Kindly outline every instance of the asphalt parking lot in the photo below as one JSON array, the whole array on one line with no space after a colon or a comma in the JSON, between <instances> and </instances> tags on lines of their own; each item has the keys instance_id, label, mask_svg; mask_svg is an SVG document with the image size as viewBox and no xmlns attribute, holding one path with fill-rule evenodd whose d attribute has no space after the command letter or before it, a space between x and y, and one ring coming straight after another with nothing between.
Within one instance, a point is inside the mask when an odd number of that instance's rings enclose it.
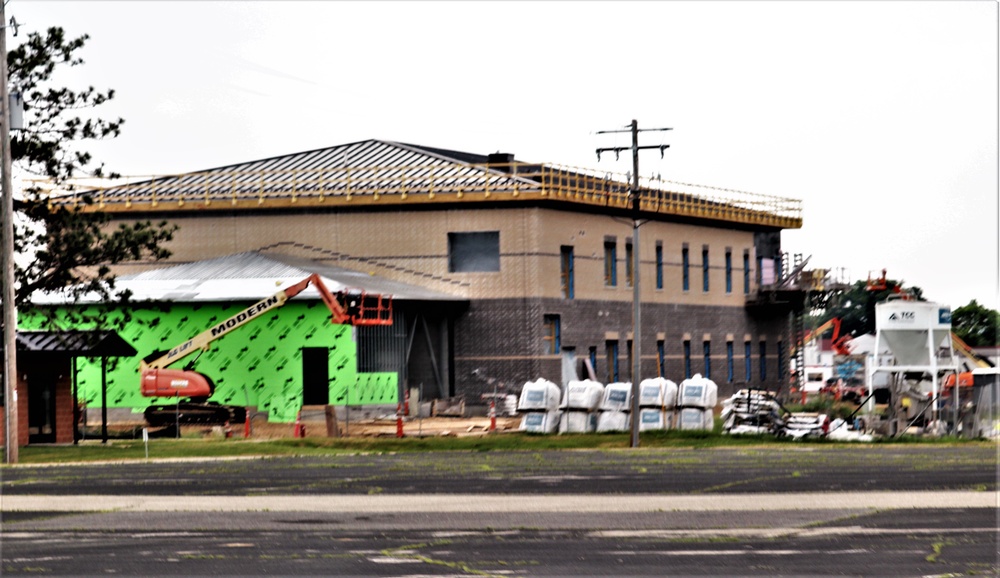
<instances>
[{"instance_id":1,"label":"asphalt parking lot","mask_svg":"<svg viewBox=\"0 0 1000 578\"><path fill-rule=\"evenodd\" d=\"M3 575L117 575L566 576L598 575L805 576L840 575L893 576L997 575L997 452L991 445L945 446L916 444L876 446L801 446L774 451L751 448L698 450L656 449L600 451L440 452L226 460L203 460L9 467L2 468Z\"/></svg>"}]
</instances>

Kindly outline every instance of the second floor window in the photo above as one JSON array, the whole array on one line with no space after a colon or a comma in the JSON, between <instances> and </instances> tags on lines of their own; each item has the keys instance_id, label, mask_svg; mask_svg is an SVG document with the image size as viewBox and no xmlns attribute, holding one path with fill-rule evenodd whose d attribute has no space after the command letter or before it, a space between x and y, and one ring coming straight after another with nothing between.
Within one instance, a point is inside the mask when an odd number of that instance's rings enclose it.
<instances>
[{"instance_id":1,"label":"second floor window","mask_svg":"<svg viewBox=\"0 0 1000 578\"><path fill-rule=\"evenodd\" d=\"M658 242L655 248L655 262L656 284L656 289L663 289L663 248L662 243Z\"/></svg>"},{"instance_id":2,"label":"second floor window","mask_svg":"<svg viewBox=\"0 0 1000 578\"><path fill-rule=\"evenodd\" d=\"M617 286L617 254L616 241L612 240L605 240L604 247L604 277L605 285L612 287Z\"/></svg>"},{"instance_id":3,"label":"second floor window","mask_svg":"<svg viewBox=\"0 0 1000 578\"><path fill-rule=\"evenodd\" d=\"M562 297L566 299L574 299L574 254L572 246L562 246L560 249L560 277Z\"/></svg>"},{"instance_id":4,"label":"second floor window","mask_svg":"<svg viewBox=\"0 0 1000 578\"><path fill-rule=\"evenodd\" d=\"M690 287L689 268L690 266L689 249L686 245L682 247L682 287L683 291L688 291Z\"/></svg>"},{"instance_id":5,"label":"second floor window","mask_svg":"<svg viewBox=\"0 0 1000 578\"><path fill-rule=\"evenodd\" d=\"M627 241L625 245L625 264L626 284L628 287L632 287L633 283L634 257L632 241Z\"/></svg>"}]
</instances>

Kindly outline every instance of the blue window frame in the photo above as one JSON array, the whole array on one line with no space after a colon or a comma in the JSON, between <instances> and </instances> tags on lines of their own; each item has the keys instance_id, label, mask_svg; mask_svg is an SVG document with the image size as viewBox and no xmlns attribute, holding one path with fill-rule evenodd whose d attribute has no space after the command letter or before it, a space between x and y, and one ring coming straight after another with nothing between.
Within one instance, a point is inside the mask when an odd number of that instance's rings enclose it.
<instances>
[{"instance_id":1,"label":"blue window frame","mask_svg":"<svg viewBox=\"0 0 1000 578\"><path fill-rule=\"evenodd\" d=\"M663 248L662 243L658 242L655 248L655 260L656 282L656 289L663 289Z\"/></svg>"},{"instance_id":2,"label":"blue window frame","mask_svg":"<svg viewBox=\"0 0 1000 578\"><path fill-rule=\"evenodd\" d=\"M692 376L691 367L691 344L690 340L686 340L683 342L684 360L685 374L685 378L689 378Z\"/></svg>"},{"instance_id":3,"label":"blue window frame","mask_svg":"<svg viewBox=\"0 0 1000 578\"><path fill-rule=\"evenodd\" d=\"M748 384L752 381L752 347L750 341L746 341L744 350L745 360L745 379Z\"/></svg>"},{"instance_id":4,"label":"blue window frame","mask_svg":"<svg viewBox=\"0 0 1000 578\"><path fill-rule=\"evenodd\" d=\"M574 276L574 250L572 246L561 246L560 251L560 275L562 296L566 299L574 299L574 288L575 281Z\"/></svg>"},{"instance_id":5,"label":"blue window frame","mask_svg":"<svg viewBox=\"0 0 1000 578\"><path fill-rule=\"evenodd\" d=\"M683 291L689 291L690 287L689 270L690 266L689 249L687 246L682 246L682 287Z\"/></svg>"},{"instance_id":6,"label":"blue window frame","mask_svg":"<svg viewBox=\"0 0 1000 578\"><path fill-rule=\"evenodd\" d=\"M744 251L743 258L743 274L744 294L749 294L750 290L750 259L748 251Z\"/></svg>"},{"instance_id":7,"label":"blue window frame","mask_svg":"<svg viewBox=\"0 0 1000 578\"><path fill-rule=\"evenodd\" d=\"M734 349L732 341L727 341L726 347L727 365L727 382L731 384L734 380Z\"/></svg>"},{"instance_id":8,"label":"blue window frame","mask_svg":"<svg viewBox=\"0 0 1000 578\"><path fill-rule=\"evenodd\" d=\"M590 362L590 366L596 377L597 359L597 347L591 345L588 352Z\"/></svg>"},{"instance_id":9,"label":"blue window frame","mask_svg":"<svg viewBox=\"0 0 1000 578\"><path fill-rule=\"evenodd\" d=\"M703 341L704 367L704 377L710 379L711 377L711 341Z\"/></svg>"},{"instance_id":10,"label":"blue window frame","mask_svg":"<svg viewBox=\"0 0 1000 578\"><path fill-rule=\"evenodd\" d=\"M702 250L702 261L703 283L703 291L708 293L709 289L709 250L706 245Z\"/></svg>"},{"instance_id":11,"label":"blue window frame","mask_svg":"<svg viewBox=\"0 0 1000 578\"><path fill-rule=\"evenodd\" d=\"M732 254L731 250L727 250L725 254L725 289L727 294L732 294Z\"/></svg>"},{"instance_id":12,"label":"blue window frame","mask_svg":"<svg viewBox=\"0 0 1000 578\"><path fill-rule=\"evenodd\" d=\"M606 353L608 369L607 379L608 379L607 383L619 382L619 362L618 357L619 345L617 341L613 340L606 341Z\"/></svg>"}]
</instances>

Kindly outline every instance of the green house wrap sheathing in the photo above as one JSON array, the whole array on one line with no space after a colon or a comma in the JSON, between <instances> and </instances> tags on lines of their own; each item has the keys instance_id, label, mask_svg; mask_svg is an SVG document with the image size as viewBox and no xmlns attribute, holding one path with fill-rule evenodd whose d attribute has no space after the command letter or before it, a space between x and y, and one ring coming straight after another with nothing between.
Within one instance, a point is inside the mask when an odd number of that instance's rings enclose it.
<instances>
[{"instance_id":1,"label":"green house wrap sheathing","mask_svg":"<svg viewBox=\"0 0 1000 578\"><path fill-rule=\"evenodd\" d=\"M196 359L193 369L214 381L216 389L210 400L221 404L257 407L258 411L266 411L271 422L293 422L303 403L303 348L328 348L328 403L334 405L397 404L397 373L361 373L357 371L357 353L352 326L331 324L329 310L319 301L290 301L284 306L212 342L209 350ZM66 329L116 328L122 338L139 352L135 358L108 358L107 398L108 408L130 408L141 413L148 405L174 403L176 398L147 398L140 395L139 360L155 351L166 351L245 309L250 303L174 303L151 306L136 305L128 309L130 319L122 326L123 311L95 306L75 309L88 317L100 316L101 323L71 323L66 309L54 310L59 327ZM101 361L82 358L77 361L79 399L89 407L99 408L101 401ZM21 314L18 327L26 330L43 328L40 314ZM198 356L197 352L169 366L181 370Z\"/></svg>"}]
</instances>

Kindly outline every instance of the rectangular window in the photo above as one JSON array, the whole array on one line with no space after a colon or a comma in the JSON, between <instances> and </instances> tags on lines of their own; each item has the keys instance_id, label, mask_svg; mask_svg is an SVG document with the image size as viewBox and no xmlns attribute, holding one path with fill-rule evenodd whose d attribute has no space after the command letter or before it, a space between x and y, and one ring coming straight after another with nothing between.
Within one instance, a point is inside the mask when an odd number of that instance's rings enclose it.
<instances>
[{"instance_id":1,"label":"rectangular window","mask_svg":"<svg viewBox=\"0 0 1000 578\"><path fill-rule=\"evenodd\" d=\"M691 344L690 340L685 340L683 343L684 363L685 372L684 374L686 379L692 377L691 368Z\"/></svg>"},{"instance_id":2,"label":"rectangular window","mask_svg":"<svg viewBox=\"0 0 1000 578\"><path fill-rule=\"evenodd\" d=\"M597 365L597 346L590 346L588 352L590 363L590 368L594 373L595 380L597 375L596 371ZM590 377L588 373L588 378Z\"/></svg>"},{"instance_id":3,"label":"rectangular window","mask_svg":"<svg viewBox=\"0 0 1000 578\"><path fill-rule=\"evenodd\" d=\"M763 280L762 276L763 266L763 257L758 256L756 260L756 264L757 268L756 273L756 283L758 286L762 285Z\"/></svg>"},{"instance_id":4,"label":"rectangular window","mask_svg":"<svg viewBox=\"0 0 1000 578\"><path fill-rule=\"evenodd\" d=\"M690 266L689 249L686 244L682 248L682 287L683 291L689 291L690 285L689 268Z\"/></svg>"},{"instance_id":5,"label":"rectangular window","mask_svg":"<svg viewBox=\"0 0 1000 578\"><path fill-rule=\"evenodd\" d=\"M727 349L726 353L727 359L727 383L733 383L734 379L734 349L732 341L727 341Z\"/></svg>"},{"instance_id":6,"label":"rectangular window","mask_svg":"<svg viewBox=\"0 0 1000 578\"><path fill-rule=\"evenodd\" d=\"M543 315L543 340L545 344L545 353L552 355L559 354L561 347L561 336L560 319L559 315Z\"/></svg>"},{"instance_id":7,"label":"rectangular window","mask_svg":"<svg viewBox=\"0 0 1000 578\"><path fill-rule=\"evenodd\" d=\"M496 272L500 270L500 256L499 231L488 231L486 232L454 232L448 233L448 262L449 272Z\"/></svg>"},{"instance_id":8,"label":"rectangular window","mask_svg":"<svg viewBox=\"0 0 1000 578\"><path fill-rule=\"evenodd\" d=\"M752 347L750 341L746 341L744 350L745 362L745 380L747 384L751 383L752 379Z\"/></svg>"},{"instance_id":9,"label":"rectangular window","mask_svg":"<svg viewBox=\"0 0 1000 578\"><path fill-rule=\"evenodd\" d=\"M709 251L708 246L703 246L702 253L703 284L703 291L708 293L709 289Z\"/></svg>"},{"instance_id":10,"label":"rectangular window","mask_svg":"<svg viewBox=\"0 0 1000 578\"><path fill-rule=\"evenodd\" d=\"M703 376L706 378L711 379L711 341L703 341L704 367L704 372Z\"/></svg>"},{"instance_id":11,"label":"rectangular window","mask_svg":"<svg viewBox=\"0 0 1000 578\"><path fill-rule=\"evenodd\" d=\"M745 250L743 256L743 274L744 290L744 294L749 294L750 290L750 262L749 251Z\"/></svg>"},{"instance_id":12,"label":"rectangular window","mask_svg":"<svg viewBox=\"0 0 1000 578\"><path fill-rule=\"evenodd\" d=\"M627 349L627 357L628 365L627 372L631 381L634 375L634 366L635 360L633 356L633 341L628 339L626 343Z\"/></svg>"},{"instance_id":13,"label":"rectangular window","mask_svg":"<svg viewBox=\"0 0 1000 578\"><path fill-rule=\"evenodd\" d=\"M607 383L613 383L618 382L619 378L618 346L618 342L614 340L608 340L606 344L607 378Z\"/></svg>"},{"instance_id":14,"label":"rectangular window","mask_svg":"<svg viewBox=\"0 0 1000 578\"><path fill-rule=\"evenodd\" d=\"M560 275L562 295L564 299L574 299L574 250L572 246L561 246L560 251Z\"/></svg>"},{"instance_id":15,"label":"rectangular window","mask_svg":"<svg viewBox=\"0 0 1000 578\"><path fill-rule=\"evenodd\" d=\"M625 266L626 284L629 288L633 286L633 279L634 257L632 242L630 240L625 242Z\"/></svg>"},{"instance_id":16,"label":"rectangular window","mask_svg":"<svg viewBox=\"0 0 1000 578\"><path fill-rule=\"evenodd\" d=\"M732 254L731 250L727 250L725 254L725 288L727 294L732 294Z\"/></svg>"},{"instance_id":17,"label":"rectangular window","mask_svg":"<svg viewBox=\"0 0 1000 578\"><path fill-rule=\"evenodd\" d=\"M662 242L658 241L655 248L655 255L656 289L663 289L663 249Z\"/></svg>"},{"instance_id":18,"label":"rectangular window","mask_svg":"<svg viewBox=\"0 0 1000 578\"><path fill-rule=\"evenodd\" d=\"M765 382L766 378L766 342L762 340L759 343L759 353L760 375L761 382Z\"/></svg>"},{"instance_id":19,"label":"rectangular window","mask_svg":"<svg viewBox=\"0 0 1000 578\"><path fill-rule=\"evenodd\" d=\"M658 361L657 365L658 369L658 377L665 377L666 372L665 363L665 344L664 340L657 340L657 357Z\"/></svg>"},{"instance_id":20,"label":"rectangular window","mask_svg":"<svg viewBox=\"0 0 1000 578\"><path fill-rule=\"evenodd\" d=\"M604 275L605 285L612 287L617 286L617 258L616 241L612 239L606 239L604 245Z\"/></svg>"}]
</instances>

